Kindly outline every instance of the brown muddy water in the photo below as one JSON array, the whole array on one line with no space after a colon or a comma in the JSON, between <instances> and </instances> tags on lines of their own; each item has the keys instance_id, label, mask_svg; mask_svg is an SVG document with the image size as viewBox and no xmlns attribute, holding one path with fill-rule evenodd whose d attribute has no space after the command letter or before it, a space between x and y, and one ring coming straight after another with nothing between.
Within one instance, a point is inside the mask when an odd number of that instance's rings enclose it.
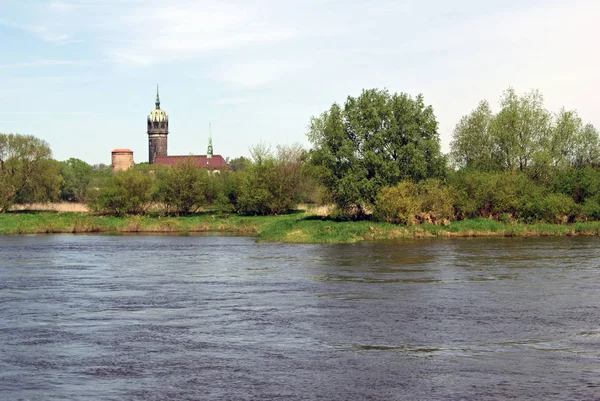
<instances>
[{"instance_id":1,"label":"brown muddy water","mask_svg":"<svg viewBox=\"0 0 600 401\"><path fill-rule=\"evenodd\" d=\"M600 399L600 238L443 239L345 245L291 245L256 243L252 238L211 236L102 236L45 235L0 237L0 400L395 400Z\"/></svg>"}]
</instances>

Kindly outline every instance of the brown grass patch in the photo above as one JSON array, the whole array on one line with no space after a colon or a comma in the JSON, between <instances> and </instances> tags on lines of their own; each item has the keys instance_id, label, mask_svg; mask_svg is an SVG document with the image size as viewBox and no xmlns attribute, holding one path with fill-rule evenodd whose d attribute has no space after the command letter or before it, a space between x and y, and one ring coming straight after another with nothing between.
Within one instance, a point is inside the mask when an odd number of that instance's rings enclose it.
<instances>
[{"instance_id":1,"label":"brown grass patch","mask_svg":"<svg viewBox=\"0 0 600 401\"><path fill-rule=\"evenodd\" d=\"M81 203L63 202L58 202L54 203L37 203L23 204L13 205L10 210L13 211L45 211L87 213L90 211L87 205Z\"/></svg>"}]
</instances>

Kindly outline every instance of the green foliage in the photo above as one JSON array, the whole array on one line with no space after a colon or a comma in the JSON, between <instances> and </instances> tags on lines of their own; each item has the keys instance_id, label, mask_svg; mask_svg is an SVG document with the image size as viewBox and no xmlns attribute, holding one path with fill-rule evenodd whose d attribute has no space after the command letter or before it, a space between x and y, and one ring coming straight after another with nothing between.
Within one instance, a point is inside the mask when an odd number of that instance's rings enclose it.
<instances>
[{"instance_id":1,"label":"green foliage","mask_svg":"<svg viewBox=\"0 0 600 401\"><path fill-rule=\"evenodd\" d=\"M546 190L539 186L526 175L509 172L494 173L464 170L451 176L452 191L455 195L454 204L456 215L459 219L473 218L479 216L497 218L503 215L503 220L509 217L530 220L536 220L538 214L536 205L545 195Z\"/></svg>"},{"instance_id":2,"label":"green foliage","mask_svg":"<svg viewBox=\"0 0 600 401\"><path fill-rule=\"evenodd\" d=\"M203 205L207 203L206 194L206 189L209 179L207 170L197 168L191 159L173 168L168 168L157 171L157 186L155 194L155 199L164 206L166 213L172 215L189 214L195 212Z\"/></svg>"},{"instance_id":3,"label":"green foliage","mask_svg":"<svg viewBox=\"0 0 600 401\"><path fill-rule=\"evenodd\" d=\"M494 149L494 140L491 135L489 127L493 114L487 101L483 101L469 115L463 116L455 128L452 136L450 157L453 165L458 168L467 168L488 171L496 170L500 168L500 162Z\"/></svg>"},{"instance_id":4,"label":"green foliage","mask_svg":"<svg viewBox=\"0 0 600 401\"><path fill-rule=\"evenodd\" d=\"M565 223L574 221L575 217L579 212L580 209L573 199L567 195L551 193L546 196L541 203L539 214L540 220L552 223Z\"/></svg>"},{"instance_id":5,"label":"green foliage","mask_svg":"<svg viewBox=\"0 0 600 401\"><path fill-rule=\"evenodd\" d=\"M454 195L450 187L443 185L441 181L437 179L428 179L420 183L418 187L418 195L421 201L421 217L429 222L440 222L452 219L454 216Z\"/></svg>"},{"instance_id":6,"label":"green foliage","mask_svg":"<svg viewBox=\"0 0 600 401\"><path fill-rule=\"evenodd\" d=\"M60 173L63 179L63 180L60 190L60 196L61 200L76 202L84 202L86 199L87 192L94 173L93 167L80 159L72 158L60 163Z\"/></svg>"},{"instance_id":7,"label":"green foliage","mask_svg":"<svg viewBox=\"0 0 600 401\"><path fill-rule=\"evenodd\" d=\"M216 209L222 212L235 212L238 208L238 202L242 189L246 174L244 171L225 171L218 176L221 189L220 194L215 201Z\"/></svg>"},{"instance_id":8,"label":"green foliage","mask_svg":"<svg viewBox=\"0 0 600 401\"><path fill-rule=\"evenodd\" d=\"M454 217L453 201L454 197L449 187L444 185L437 179L429 179L416 184L409 181L403 181L394 186L382 188L376 201L373 215L376 220L397 224L401 224L410 226L422 222L439 224L448 222Z\"/></svg>"},{"instance_id":9,"label":"green foliage","mask_svg":"<svg viewBox=\"0 0 600 401\"><path fill-rule=\"evenodd\" d=\"M581 210L584 217L593 220L600 220L600 202L598 202L597 198L587 198L581 206Z\"/></svg>"},{"instance_id":10,"label":"green foliage","mask_svg":"<svg viewBox=\"0 0 600 401\"><path fill-rule=\"evenodd\" d=\"M302 149L298 144L289 147L279 146L274 157L269 148L263 145L252 148L253 163L247 170L243 177L237 190L236 208L238 212L245 214L260 215L281 214L293 209L297 204L301 196L302 170Z\"/></svg>"},{"instance_id":11,"label":"green foliage","mask_svg":"<svg viewBox=\"0 0 600 401\"><path fill-rule=\"evenodd\" d=\"M552 180L553 170L571 166L581 168L585 166L597 166L600 162L600 141L598 131L590 124L584 125L577 112L562 109L555 116L544 107L542 95L537 91L532 91L521 96L517 95L514 89L510 88L503 93L500 103L502 107L497 114L493 114L486 100L481 102L477 109L462 118L455 128L451 145L451 158L455 167L487 171L507 170L525 172L537 182L546 185Z\"/></svg>"},{"instance_id":12,"label":"green foliage","mask_svg":"<svg viewBox=\"0 0 600 401\"><path fill-rule=\"evenodd\" d=\"M392 187L385 187L381 189L375 203L374 216L375 220L384 221L390 223L408 225L413 225L417 223L416 216L421 209L422 203L418 193L418 186L410 181L404 181Z\"/></svg>"},{"instance_id":13,"label":"green foliage","mask_svg":"<svg viewBox=\"0 0 600 401\"><path fill-rule=\"evenodd\" d=\"M511 170L525 171L537 152L544 150L543 145L547 141L551 131L551 114L543 107L543 96L536 90L519 97L514 89L510 88L504 92L500 102L502 110L490 121L490 129L496 151L501 155L502 167Z\"/></svg>"},{"instance_id":14,"label":"green foliage","mask_svg":"<svg viewBox=\"0 0 600 401\"><path fill-rule=\"evenodd\" d=\"M354 205L360 210L367 208L375 202L380 188L395 184L401 180L411 180L417 182L426 178L443 176L445 169L445 160L440 151L438 126L431 106L426 106L421 95L413 99L405 93L392 95L386 90L363 90L359 97L348 97L343 109L337 103L320 116L311 118L309 137L315 146L311 153L311 162L322 170L320 176L324 185L330 190L334 202L343 210Z\"/></svg>"},{"instance_id":15,"label":"green foliage","mask_svg":"<svg viewBox=\"0 0 600 401\"><path fill-rule=\"evenodd\" d=\"M106 186L102 188L89 197L88 204L92 210L104 214L118 216L122 216L128 214L145 214L150 206L152 199L152 189L153 181L151 175L131 169L126 171L117 173L111 179Z\"/></svg>"},{"instance_id":16,"label":"green foliage","mask_svg":"<svg viewBox=\"0 0 600 401\"><path fill-rule=\"evenodd\" d=\"M60 185L62 180L59 174L59 165L51 157L51 151L49 146L45 141L31 136L15 134L0 134L0 212L5 212L16 202L28 202L54 200L58 198Z\"/></svg>"},{"instance_id":17,"label":"green foliage","mask_svg":"<svg viewBox=\"0 0 600 401\"><path fill-rule=\"evenodd\" d=\"M104 187L109 184L113 177L112 169L111 165L99 164L92 165L93 171L89 185L88 190L96 191Z\"/></svg>"},{"instance_id":18,"label":"green foliage","mask_svg":"<svg viewBox=\"0 0 600 401\"><path fill-rule=\"evenodd\" d=\"M251 166L252 162L251 160L243 156L240 156L229 161L228 164L231 170L235 172L236 171L245 171Z\"/></svg>"},{"instance_id":19,"label":"green foliage","mask_svg":"<svg viewBox=\"0 0 600 401\"><path fill-rule=\"evenodd\" d=\"M574 201L578 203L582 203L587 199L600 195L600 170L589 166L582 168L567 168L559 171L554 178L551 187L554 192L565 194L571 196Z\"/></svg>"}]
</instances>

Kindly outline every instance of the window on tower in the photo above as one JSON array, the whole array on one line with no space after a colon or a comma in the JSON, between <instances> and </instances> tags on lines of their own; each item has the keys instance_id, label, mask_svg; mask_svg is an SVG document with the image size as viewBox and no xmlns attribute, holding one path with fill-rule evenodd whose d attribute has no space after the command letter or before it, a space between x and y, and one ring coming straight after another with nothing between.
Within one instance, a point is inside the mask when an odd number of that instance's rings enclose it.
<instances>
[{"instance_id":1,"label":"window on tower","mask_svg":"<svg viewBox=\"0 0 600 401\"><path fill-rule=\"evenodd\" d=\"M154 128L158 128L158 123L156 122L154 122Z\"/></svg>"},{"instance_id":2,"label":"window on tower","mask_svg":"<svg viewBox=\"0 0 600 401\"><path fill-rule=\"evenodd\" d=\"M163 123L165 122L161 123L161 128L163 128L164 130L165 126L165 123Z\"/></svg>"}]
</instances>

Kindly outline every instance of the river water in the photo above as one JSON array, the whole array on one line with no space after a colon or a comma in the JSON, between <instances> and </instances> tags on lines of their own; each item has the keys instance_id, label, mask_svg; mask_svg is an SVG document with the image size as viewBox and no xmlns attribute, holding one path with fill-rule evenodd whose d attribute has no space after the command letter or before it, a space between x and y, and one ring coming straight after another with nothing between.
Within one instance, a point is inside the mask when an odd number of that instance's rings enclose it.
<instances>
[{"instance_id":1,"label":"river water","mask_svg":"<svg viewBox=\"0 0 600 401\"><path fill-rule=\"evenodd\" d=\"M253 238L213 236L102 236L46 235L0 237L0 400L373 400L600 399L600 238L444 239L345 245L289 245L256 243Z\"/></svg>"}]
</instances>

